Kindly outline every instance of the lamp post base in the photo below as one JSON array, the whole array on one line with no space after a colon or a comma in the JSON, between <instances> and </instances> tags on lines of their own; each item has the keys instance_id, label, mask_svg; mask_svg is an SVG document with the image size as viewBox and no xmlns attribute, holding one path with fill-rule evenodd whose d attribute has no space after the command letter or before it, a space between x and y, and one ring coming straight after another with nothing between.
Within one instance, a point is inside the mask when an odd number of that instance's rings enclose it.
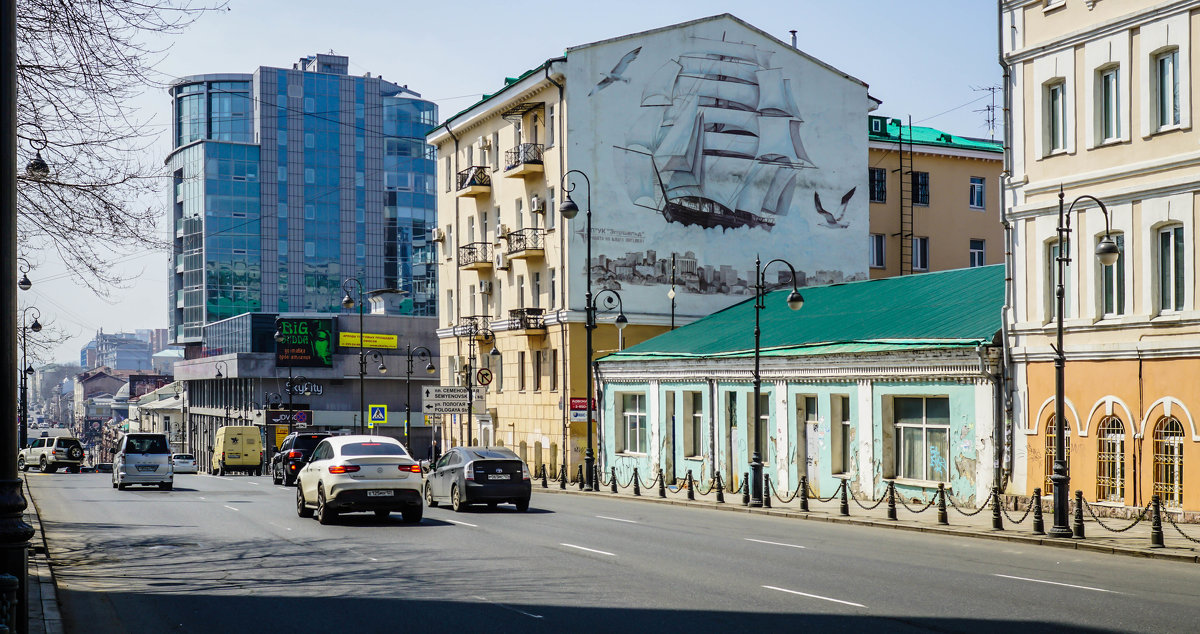
<instances>
[{"instance_id":1,"label":"lamp post base","mask_svg":"<svg viewBox=\"0 0 1200 634\"><path fill-rule=\"evenodd\" d=\"M589 453L585 458L584 471L584 479L586 483L585 488L586 491L596 491L595 471L595 457Z\"/></svg>"},{"instance_id":2,"label":"lamp post base","mask_svg":"<svg viewBox=\"0 0 1200 634\"><path fill-rule=\"evenodd\" d=\"M1047 530L1046 535L1052 538L1072 538L1074 535L1072 529L1066 526L1055 526Z\"/></svg>"},{"instance_id":3,"label":"lamp post base","mask_svg":"<svg viewBox=\"0 0 1200 634\"><path fill-rule=\"evenodd\" d=\"M759 508L764 506L763 495L763 465L760 460L755 459L750 466L750 487L749 485L750 497L749 506L753 508Z\"/></svg>"}]
</instances>

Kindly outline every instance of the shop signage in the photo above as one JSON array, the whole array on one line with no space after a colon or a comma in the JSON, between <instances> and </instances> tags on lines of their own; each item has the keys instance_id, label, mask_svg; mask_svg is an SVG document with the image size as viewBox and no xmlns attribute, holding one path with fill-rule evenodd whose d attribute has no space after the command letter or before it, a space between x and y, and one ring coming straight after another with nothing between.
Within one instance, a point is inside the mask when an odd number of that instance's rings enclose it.
<instances>
[{"instance_id":1,"label":"shop signage","mask_svg":"<svg viewBox=\"0 0 1200 634\"><path fill-rule=\"evenodd\" d=\"M282 340L276 344L276 365L280 367L332 367L333 353L333 325L330 319L279 318L278 322Z\"/></svg>"},{"instance_id":2,"label":"shop signage","mask_svg":"<svg viewBox=\"0 0 1200 634\"><path fill-rule=\"evenodd\" d=\"M362 338L365 342L365 347L360 342L360 333L356 332L339 332L338 345L342 347L358 348L363 347L381 349L396 349L398 346L398 336L389 334L363 333Z\"/></svg>"}]
</instances>

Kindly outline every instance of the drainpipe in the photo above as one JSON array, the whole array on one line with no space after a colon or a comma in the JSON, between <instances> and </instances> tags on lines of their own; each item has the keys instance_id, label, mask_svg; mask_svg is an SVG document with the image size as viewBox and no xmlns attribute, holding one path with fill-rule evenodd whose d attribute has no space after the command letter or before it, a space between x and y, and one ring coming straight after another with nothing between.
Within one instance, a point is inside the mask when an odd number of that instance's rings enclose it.
<instances>
[{"instance_id":1,"label":"drainpipe","mask_svg":"<svg viewBox=\"0 0 1200 634\"><path fill-rule=\"evenodd\" d=\"M1016 388L1014 383L1010 342L1011 325L1010 316L1015 311L1016 301L1013 272L1014 268L1013 227L1008 215L1007 202L1007 193L1012 177L1012 115L1011 70L1004 57L1004 17L1003 3L998 3L997 41L999 54L998 61L1002 69L1003 115L1003 167L999 182L999 206L1004 230L1005 264L1005 301L1002 311L1002 324L1001 333L1002 361L1000 371L1002 382L999 396L1003 401L1003 416L1000 421L1003 432L997 447L997 464L1006 467L996 481L997 486L1004 487L1013 470L1012 452L1004 452L1004 438L1015 444L1013 401Z\"/></svg>"},{"instance_id":2,"label":"drainpipe","mask_svg":"<svg viewBox=\"0 0 1200 634\"><path fill-rule=\"evenodd\" d=\"M459 150L460 140L447 122L446 130L454 142L454 149L450 179L454 201L454 209L455 213L453 221L454 231L453 241L448 238L447 242L451 252L451 258L455 273L455 286L456 294L454 306L447 306L447 310L451 310L451 315L458 315L457 305L461 294L461 271L457 264L457 246L451 242L457 241L460 234L459 225L459 212L460 208L458 194L452 189L457 187L457 178L459 163ZM462 352L460 340L456 336L456 356ZM452 318L451 323L452 333L456 327L456 321ZM459 443L466 444L460 431ZM448 425L443 424L443 433ZM452 422L449 427L453 429ZM462 415L454 415L458 417Z\"/></svg>"},{"instance_id":3,"label":"drainpipe","mask_svg":"<svg viewBox=\"0 0 1200 634\"><path fill-rule=\"evenodd\" d=\"M569 418L570 412L570 371L568 355L568 325L563 318L567 311L560 309L558 313L561 342L560 348L563 352L559 360L562 367L563 382L562 386L564 405L562 409L562 441L560 447L562 454L562 464L566 466L570 448ZM548 59L544 64L545 79L556 87L558 92L557 106L559 121L555 131L557 138L556 143L558 147L559 179L565 172L565 128L566 114L563 108L563 103L565 87L551 77L550 68L554 63L566 61L566 56ZM565 265L567 261L565 248L567 232L561 225L563 219L559 218L556 224L559 242L559 253L563 255L563 265L559 281L560 288L559 294L565 306L569 306L567 291L567 279L570 271ZM558 213L557 209L549 209L546 213Z\"/></svg>"},{"instance_id":4,"label":"drainpipe","mask_svg":"<svg viewBox=\"0 0 1200 634\"><path fill-rule=\"evenodd\" d=\"M996 372L992 372L988 360L988 352L992 346L976 345L976 352L979 358L981 375L992 382L993 391L993 426L992 435L994 455L993 462L993 485L1003 488L1002 481L1004 474L1003 464L1005 431L1005 421L1003 417L1005 413L1004 398L1004 377L1000 367Z\"/></svg>"}]
</instances>

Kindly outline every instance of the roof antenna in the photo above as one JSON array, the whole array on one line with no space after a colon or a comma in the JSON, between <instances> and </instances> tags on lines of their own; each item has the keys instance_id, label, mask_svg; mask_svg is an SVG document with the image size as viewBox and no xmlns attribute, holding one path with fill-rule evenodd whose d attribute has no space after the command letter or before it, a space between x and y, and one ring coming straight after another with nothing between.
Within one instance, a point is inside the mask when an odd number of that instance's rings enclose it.
<instances>
[{"instance_id":1,"label":"roof antenna","mask_svg":"<svg viewBox=\"0 0 1200 634\"><path fill-rule=\"evenodd\" d=\"M798 48L797 41L797 30L790 30L791 38L791 44L793 48Z\"/></svg>"}]
</instances>

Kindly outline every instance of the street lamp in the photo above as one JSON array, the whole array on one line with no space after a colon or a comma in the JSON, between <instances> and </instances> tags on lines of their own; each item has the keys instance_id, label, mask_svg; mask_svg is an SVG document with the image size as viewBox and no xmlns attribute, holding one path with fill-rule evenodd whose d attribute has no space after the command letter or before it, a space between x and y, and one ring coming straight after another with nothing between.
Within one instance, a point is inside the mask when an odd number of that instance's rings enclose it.
<instances>
[{"instance_id":1,"label":"street lamp","mask_svg":"<svg viewBox=\"0 0 1200 634\"><path fill-rule=\"evenodd\" d=\"M572 173L577 174L585 180L587 198L585 240L585 328L586 368L585 373L587 409L585 467L586 489L596 491L594 467L595 459L593 444L593 377L593 332L596 327L596 307L595 300L601 295L609 294L606 299L609 310L614 305L618 307L618 315L615 322L617 329L622 331L628 322L623 312L623 305L619 294L611 289L602 290L594 299L591 289L591 262L592 216L590 204L590 179L581 170L570 170L563 175L561 185L566 197L560 207L560 212L567 221L575 218L580 209L570 195L576 185L567 181Z\"/></svg>"},{"instance_id":2,"label":"street lamp","mask_svg":"<svg viewBox=\"0 0 1200 634\"><path fill-rule=\"evenodd\" d=\"M22 290L29 290L33 284L28 277L27 274L30 269L30 265L26 259L22 257L18 257L18 266L22 276L18 282L18 287Z\"/></svg>"},{"instance_id":3,"label":"street lamp","mask_svg":"<svg viewBox=\"0 0 1200 634\"><path fill-rule=\"evenodd\" d=\"M28 331L39 332L43 329L39 321L40 311L35 307L27 307L22 312L21 341L22 365L23 369L19 379L21 412L18 443L23 449L28 443L28 381L35 374L32 366L28 364L27 347ZM33 323L29 323L29 314L32 310L34 314Z\"/></svg>"},{"instance_id":4,"label":"street lamp","mask_svg":"<svg viewBox=\"0 0 1200 634\"><path fill-rule=\"evenodd\" d=\"M222 370L223 367L227 373L228 369L226 361L218 361L213 365L216 369L216 373L214 378L219 380L224 378L225 376Z\"/></svg>"},{"instance_id":5,"label":"street lamp","mask_svg":"<svg viewBox=\"0 0 1200 634\"><path fill-rule=\"evenodd\" d=\"M496 338L494 332L486 327L479 328L472 324L469 333L469 345L467 361L464 371L464 380L467 390L466 432L467 432L466 446L471 446L473 417L473 396L474 376L473 363L476 351L476 338L486 343L492 343L492 348L489 353L490 357L499 358L501 354L496 346ZM431 362L425 369L432 374L433 368Z\"/></svg>"},{"instance_id":6,"label":"street lamp","mask_svg":"<svg viewBox=\"0 0 1200 634\"><path fill-rule=\"evenodd\" d=\"M431 375L437 372L431 360L432 354L425 346L419 346L415 348L408 344L407 348L406 385L406 408L405 431L405 445L411 455L411 377L414 371L414 360L419 359L426 362L425 372Z\"/></svg>"},{"instance_id":7,"label":"street lamp","mask_svg":"<svg viewBox=\"0 0 1200 634\"><path fill-rule=\"evenodd\" d=\"M788 261L778 258L770 261L764 266L756 255L755 290L754 363L753 376L754 451L751 463L750 507L763 507L763 471L761 439L763 435L760 407L761 393L760 358L761 354L760 333L760 313L765 307L765 270L775 263L781 263L790 270L793 288L786 301L788 307L793 310L798 310L803 306L804 300L798 290L795 269Z\"/></svg>"},{"instance_id":8,"label":"street lamp","mask_svg":"<svg viewBox=\"0 0 1200 634\"><path fill-rule=\"evenodd\" d=\"M1112 266L1120 258L1120 249L1111 237L1109 212L1103 203L1096 197L1084 194L1076 198L1068 207L1064 207L1065 193L1060 185L1057 232L1059 249L1057 256L1055 376L1055 456L1051 481L1053 489L1053 526L1047 533L1050 537L1071 538L1074 532L1068 525L1069 476L1067 472L1066 450L1065 385L1065 356L1063 346L1063 316L1065 304L1064 267L1069 261L1070 213L1081 200L1089 200L1095 203L1103 214L1105 222L1105 234L1096 247L1095 254L1100 264L1105 267Z\"/></svg>"},{"instance_id":9,"label":"street lamp","mask_svg":"<svg viewBox=\"0 0 1200 634\"><path fill-rule=\"evenodd\" d=\"M342 287L345 293L341 303L342 307L347 310L352 310L357 304L359 320L359 340L358 345L360 390L360 408L358 424L364 424L365 414L365 398L364 391L366 367L364 325L364 288L362 283L359 279L351 277L344 280ZM351 295L351 290L357 289L358 298L357 303Z\"/></svg>"}]
</instances>

